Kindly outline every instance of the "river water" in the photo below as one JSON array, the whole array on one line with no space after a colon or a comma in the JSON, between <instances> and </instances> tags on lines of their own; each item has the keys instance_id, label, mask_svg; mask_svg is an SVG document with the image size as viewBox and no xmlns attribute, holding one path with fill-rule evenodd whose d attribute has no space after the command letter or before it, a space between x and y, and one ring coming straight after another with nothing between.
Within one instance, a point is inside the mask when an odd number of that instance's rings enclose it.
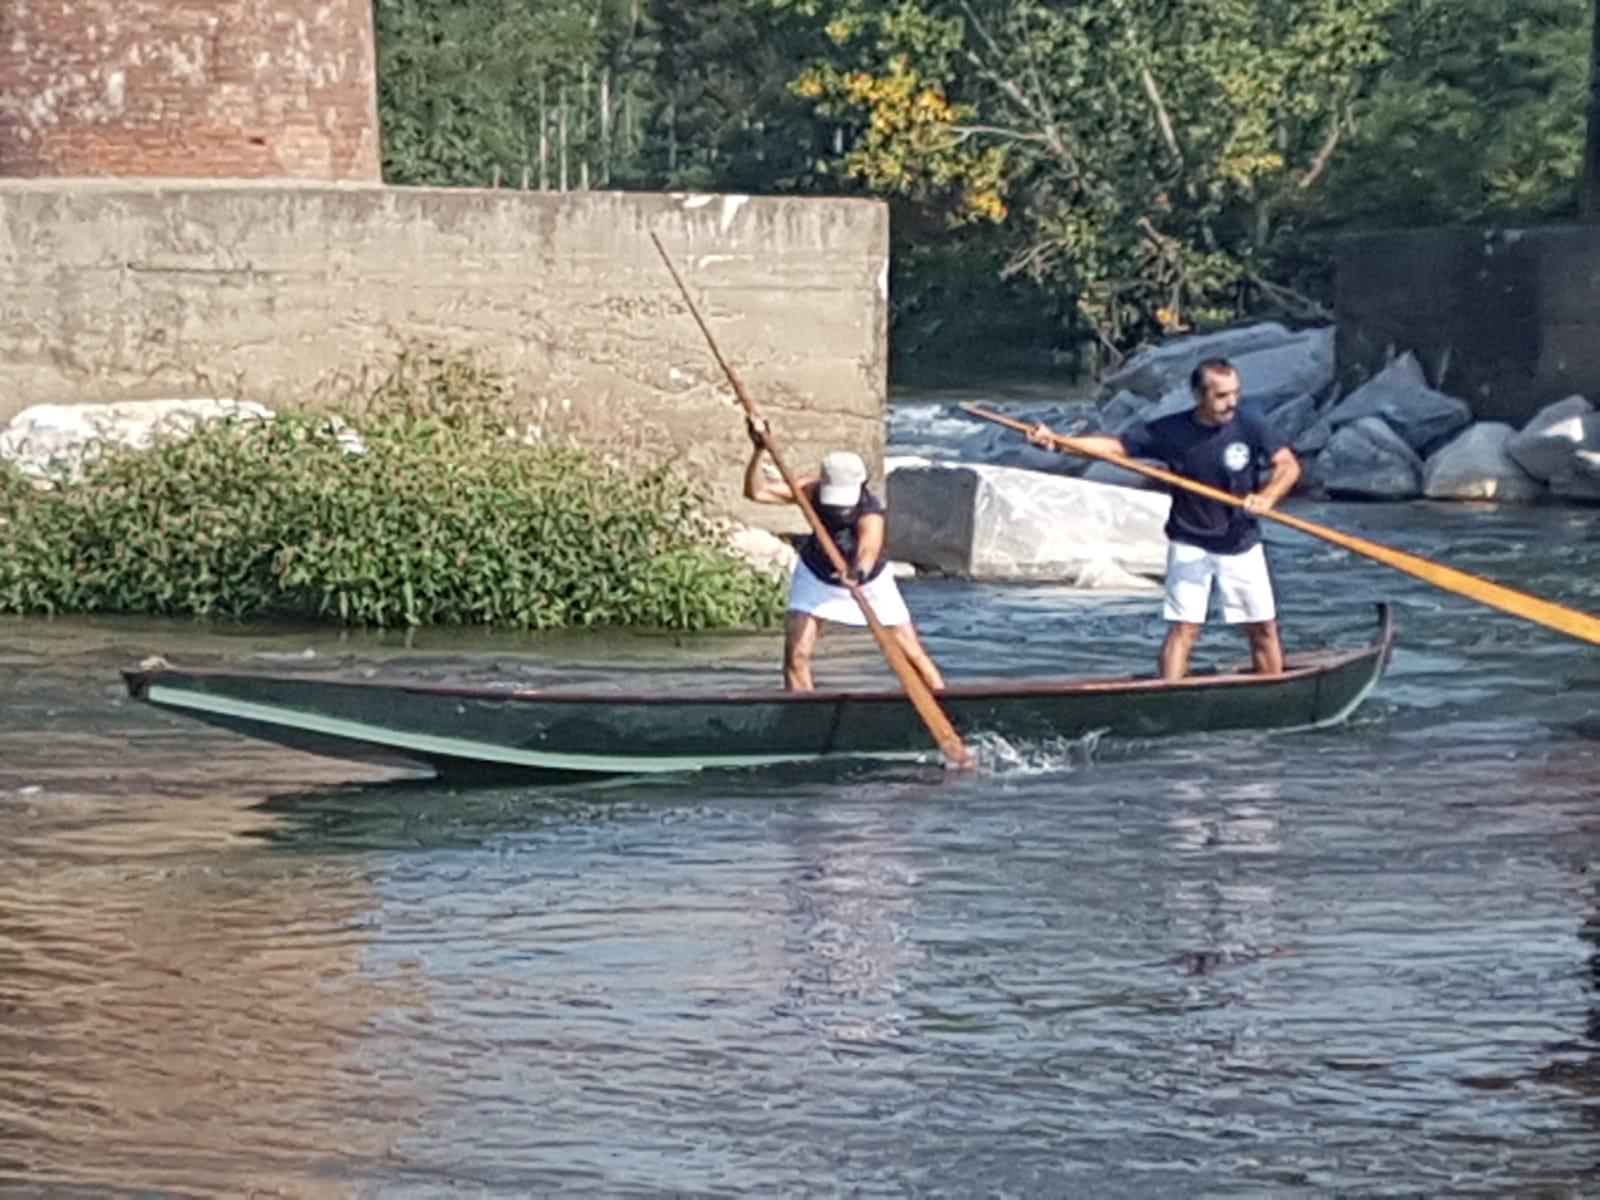
<instances>
[{"instance_id":1,"label":"river water","mask_svg":"<svg viewBox=\"0 0 1600 1200\"><path fill-rule=\"evenodd\" d=\"M187 664L330 665L400 677L633 679L649 687L773 678L775 636L388 634L125 619L0 619L0 1192L31 1195L852 1194L1179 1196L1595 1194L1600 1168L1600 653L1293 534L1270 542L1290 648L1366 639L1375 599L1398 602L1401 644L1387 679L1348 725L1329 731L1126 744L984 745L986 771L956 778L931 767L804 778L749 774L576 788L457 791L255 744L124 702L115 670L153 652ZM1151 661L1161 631L1150 596L918 579L905 588L934 654L951 677L1124 670ZM1294 504L1301 514L1600 612L1600 509ZM823 680L880 678L871 643L851 634L823 644ZM1218 628L1198 658L1235 661L1243 646Z\"/></svg>"}]
</instances>

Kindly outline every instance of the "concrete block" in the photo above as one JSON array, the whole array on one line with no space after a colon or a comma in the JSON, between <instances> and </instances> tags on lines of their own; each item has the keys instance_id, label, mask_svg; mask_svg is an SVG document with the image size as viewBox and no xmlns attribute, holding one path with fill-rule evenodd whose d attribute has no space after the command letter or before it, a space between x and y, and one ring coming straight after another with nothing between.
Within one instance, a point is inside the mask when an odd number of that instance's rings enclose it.
<instances>
[{"instance_id":1,"label":"concrete block","mask_svg":"<svg viewBox=\"0 0 1600 1200\"><path fill-rule=\"evenodd\" d=\"M951 575L984 580L1055 580L1086 588L1148 588L1164 573L1167 543L1163 528L1170 502L1166 496L1072 478L988 465L910 467L895 471L889 478L889 552L892 557Z\"/></svg>"}]
</instances>

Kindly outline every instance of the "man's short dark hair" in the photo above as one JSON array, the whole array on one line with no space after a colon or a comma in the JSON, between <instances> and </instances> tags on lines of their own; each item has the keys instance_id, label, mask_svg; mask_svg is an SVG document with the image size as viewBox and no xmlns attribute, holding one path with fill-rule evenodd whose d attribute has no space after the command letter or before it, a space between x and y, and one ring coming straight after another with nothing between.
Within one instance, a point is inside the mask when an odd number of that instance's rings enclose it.
<instances>
[{"instance_id":1,"label":"man's short dark hair","mask_svg":"<svg viewBox=\"0 0 1600 1200\"><path fill-rule=\"evenodd\" d=\"M1237 375L1237 368L1228 359L1219 357L1204 360L1193 369L1190 376L1190 389L1197 393L1202 391L1208 378L1213 375Z\"/></svg>"}]
</instances>

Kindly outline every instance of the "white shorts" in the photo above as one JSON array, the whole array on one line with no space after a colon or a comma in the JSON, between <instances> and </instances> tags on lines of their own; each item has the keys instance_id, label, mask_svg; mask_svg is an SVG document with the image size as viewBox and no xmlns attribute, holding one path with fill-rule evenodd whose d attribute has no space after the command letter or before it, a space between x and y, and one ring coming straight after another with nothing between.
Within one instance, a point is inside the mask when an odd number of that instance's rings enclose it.
<instances>
[{"instance_id":1,"label":"white shorts","mask_svg":"<svg viewBox=\"0 0 1600 1200\"><path fill-rule=\"evenodd\" d=\"M857 627L865 627L867 622L854 598L847 588L822 581L802 560L796 566L791 582L788 604L788 611L806 613L820 619ZM911 618L890 569L886 566L882 572L863 586L863 591L876 616L886 627L908 623Z\"/></svg>"},{"instance_id":2,"label":"white shorts","mask_svg":"<svg viewBox=\"0 0 1600 1200\"><path fill-rule=\"evenodd\" d=\"M1227 624L1270 622L1276 615L1274 595L1263 546L1259 543L1247 551L1233 555L1213 553L1189 544L1174 541L1169 544L1163 615L1167 621L1204 625L1207 618L1213 581L1218 585L1223 618Z\"/></svg>"}]
</instances>

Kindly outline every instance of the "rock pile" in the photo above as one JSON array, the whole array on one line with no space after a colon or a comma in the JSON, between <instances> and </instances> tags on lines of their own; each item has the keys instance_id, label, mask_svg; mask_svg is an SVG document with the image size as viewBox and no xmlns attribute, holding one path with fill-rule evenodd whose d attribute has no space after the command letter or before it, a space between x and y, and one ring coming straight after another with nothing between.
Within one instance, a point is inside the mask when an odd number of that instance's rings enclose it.
<instances>
[{"instance_id":1,"label":"rock pile","mask_svg":"<svg viewBox=\"0 0 1600 1200\"><path fill-rule=\"evenodd\" d=\"M1240 369L1244 399L1268 417L1300 456L1305 467L1304 489L1339 498L1399 500L1420 497L1449 500L1525 502L1546 498L1600 502L1600 415L1585 398L1576 395L1548 406L1519 431L1501 422L1474 422L1469 405L1431 387L1414 355L1403 353L1376 376L1341 397L1336 390L1333 328L1295 331L1267 322L1212 334L1182 338L1140 353L1102 382L1094 423L1099 431L1119 435L1133 427L1192 405L1186 380L1193 367L1209 357L1229 357ZM1091 480L1139 485L1141 480L1099 465L1086 473Z\"/></svg>"}]
</instances>

